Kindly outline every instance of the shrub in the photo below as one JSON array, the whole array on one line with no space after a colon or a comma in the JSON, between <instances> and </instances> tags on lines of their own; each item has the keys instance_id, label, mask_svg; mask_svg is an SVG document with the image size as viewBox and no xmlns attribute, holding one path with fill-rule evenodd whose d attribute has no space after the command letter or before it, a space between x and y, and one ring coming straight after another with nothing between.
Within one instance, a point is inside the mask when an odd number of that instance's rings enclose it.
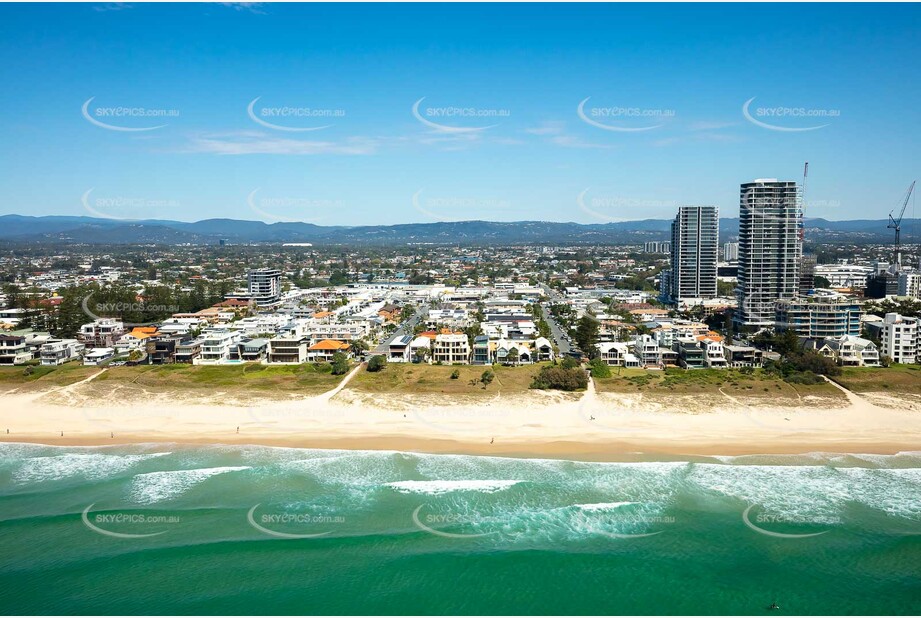
<instances>
[{"instance_id":1,"label":"shrub","mask_svg":"<svg viewBox=\"0 0 921 618\"><path fill-rule=\"evenodd\" d=\"M495 374L490 370L485 370L481 375L480 380L484 385L488 385L494 380Z\"/></svg>"},{"instance_id":2,"label":"shrub","mask_svg":"<svg viewBox=\"0 0 921 618\"><path fill-rule=\"evenodd\" d=\"M579 368L568 368L549 366L542 368L532 381L530 388L546 390L549 389L569 391L581 390L586 388L588 383L588 379L584 371Z\"/></svg>"},{"instance_id":3,"label":"shrub","mask_svg":"<svg viewBox=\"0 0 921 618\"><path fill-rule=\"evenodd\" d=\"M823 379L818 375L810 371L798 371L790 373L784 380L789 383L796 384L810 385L822 383Z\"/></svg>"},{"instance_id":4,"label":"shrub","mask_svg":"<svg viewBox=\"0 0 921 618\"><path fill-rule=\"evenodd\" d=\"M450 379L455 380L459 378L460 374L459 370L455 369L450 375Z\"/></svg>"},{"instance_id":5,"label":"shrub","mask_svg":"<svg viewBox=\"0 0 921 618\"><path fill-rule=\"evenodd\" d=\"M600 359L593 359L590 363L592 378L611 378L611 371L609 366L605 362Z\"/></svg>"},{"instance_id":6,"label":"shrub","mask_svg":"<svg viewBox=\"0 0 921 618\"><path fill-rule=\"evenodd\" d=\"M571 357L567 356L562 359L560 363L560 367L564 369L573 369L579 367L580 363L575 359Z\"/></svg>"},{"instance_id":7,"label":"shrub","mask_svg":"<svg viewBox=\"0 0 921 618\"><path fill-rule=\"evenodd\" d=\"M375 355L370 358L368 365L368 372L376 372L380 371L384 369L387 363L386 358L382 355Z\"/></svg>"}]
</instances>

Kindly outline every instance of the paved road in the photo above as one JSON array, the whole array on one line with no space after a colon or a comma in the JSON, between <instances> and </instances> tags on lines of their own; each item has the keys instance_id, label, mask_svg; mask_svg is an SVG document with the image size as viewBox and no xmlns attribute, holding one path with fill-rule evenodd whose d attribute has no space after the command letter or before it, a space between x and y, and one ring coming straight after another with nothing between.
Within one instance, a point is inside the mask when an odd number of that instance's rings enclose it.
<instances>
[{"instance_id":1,"label":"paved road","mask_svg":"<svg viewBox=\"0 0 921 618\"><path fill-rule=\"evenodd\" d=\"M392 341L406 334L412 334L414 327L428 315L428 305L423 305L417 309L416 313L409 319L401 323L393 335L373 349L370 353L374 355L382 354L386 355L389 350L389 346Z\"/></svg>"},{"instance_id":2,"label":"paved road","mask_svg":"<svg viewBox=\"0 0 921 618\"><path fill-rule=\"evenodd\" d=\"M568 354L572 347L564 338L565 333L558 323L554 320L550 312L549 306L554 302L562 301L563 297L560 293L546 285L542 285L545 294L550 298L550 302L541 303L545 319L550 327L551 333L561 355Z\"/></svg>"}]
</instances>

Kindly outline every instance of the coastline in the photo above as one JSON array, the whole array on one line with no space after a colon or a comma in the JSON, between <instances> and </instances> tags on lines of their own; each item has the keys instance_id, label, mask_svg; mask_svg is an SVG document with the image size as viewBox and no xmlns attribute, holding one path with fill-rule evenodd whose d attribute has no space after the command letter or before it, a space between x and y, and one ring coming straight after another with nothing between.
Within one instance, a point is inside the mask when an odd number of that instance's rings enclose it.
<instances>
[{"instance_id":1,"label":"coastline","mask_svg":"<svg viewBox=\"0 0 921 618\"><path fill-rule=\"evenodd\" d=\"M382 399L377 406L358 403L339 391L293 400L243 404L183 399L110 403L86 399L69 405L44 401L46 394L6 394L0 416L0 441L75 446L105 446L145 443L256 445L301 448L398 451L428 453L605 461L696 456L727 456L819 452L888 454L917 450L921 440L921 412L907 404L903 409L881 407L846 390L847 403L836 407L773 407L726 401L726 407L703 405L695 409L666 409L607 394L596 394L592 386L577 399L551 398L523 394L455 405L434 405L430 399L416 399L406 394Z\"/></svg>"}]
</instances>

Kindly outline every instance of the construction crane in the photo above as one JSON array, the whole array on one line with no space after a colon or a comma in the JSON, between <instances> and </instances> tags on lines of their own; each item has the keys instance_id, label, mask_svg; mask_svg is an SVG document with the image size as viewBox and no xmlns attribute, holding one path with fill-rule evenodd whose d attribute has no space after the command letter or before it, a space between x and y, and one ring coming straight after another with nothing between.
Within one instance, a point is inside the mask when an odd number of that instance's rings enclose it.
<instances>
[{"instance_id":1,"label":"construction crane","mask_svg":"<svg viewBox=\"0 0 921 618\"><path fill-rule=\"evenodd\" d=\"M901 206L898 218L894 218L891 211L889 215L889 223L886 228L895 230L894 257L894 268L897 272L901 266L900 243L900 239L901 223L907 206L915 186L915 181L913 181L908 189Z\"/></svg>"}]
</instances>

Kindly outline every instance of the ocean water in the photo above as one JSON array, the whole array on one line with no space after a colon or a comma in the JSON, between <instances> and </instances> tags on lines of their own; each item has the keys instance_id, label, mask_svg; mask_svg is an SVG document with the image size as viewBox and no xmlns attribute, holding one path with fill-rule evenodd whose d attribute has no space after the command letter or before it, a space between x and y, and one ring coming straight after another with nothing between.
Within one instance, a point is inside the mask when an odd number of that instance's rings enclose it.
<instances>
[{"instance_id":1,"label":"ocean water","mask_svg":"<svg viewBox=\"0 0 921 618\"><path fill-rule=\"evenodd\" d=\"M921 453L726 457L604 463L367 451L341 451L234 446L139 445L91 448L4 444L0 445L0 611L8 614L767 614L770 602L781 605L780 614L916 614L921 612Z\"/></svg>"}]
</instances>

